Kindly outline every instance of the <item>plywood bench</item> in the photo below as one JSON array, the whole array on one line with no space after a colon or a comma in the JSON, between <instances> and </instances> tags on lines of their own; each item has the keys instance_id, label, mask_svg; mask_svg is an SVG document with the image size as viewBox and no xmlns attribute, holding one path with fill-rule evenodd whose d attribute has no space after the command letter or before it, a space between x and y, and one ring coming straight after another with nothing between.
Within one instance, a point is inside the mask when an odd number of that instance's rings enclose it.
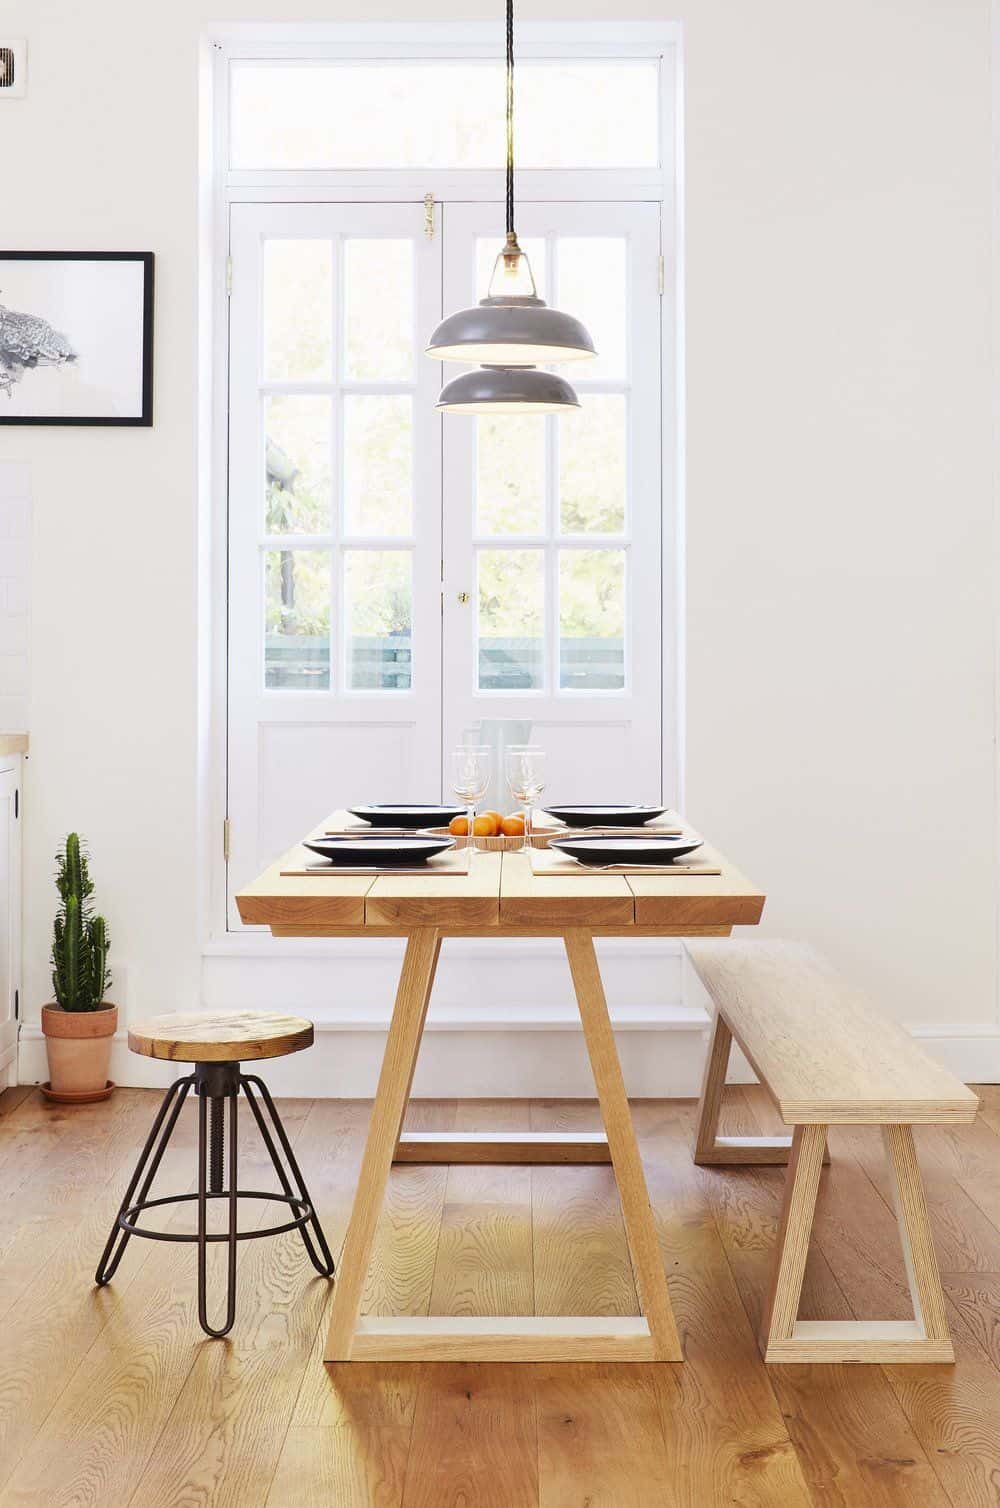
<instances>
[{"instance_id":1,"label":"plywood bench","mask_svg":"<svg viewBox=\"0 0 1000 1508\"><path fill-rule=\"evenodd\" d=\"M805 945L766 941L688 943L688 956L717 1010L699 1109L695 1159L699 1164L789 1162L774 1272L762 1327L761 1348L766 1361L952 1361L954 1357L911 1128L915 1124L969 1124L976 1118L978 1097L919 1047L901 1026L881 1015L823 959ZM897 1218L914 1310L913 1321L799 1321L797 1313L829 1125L881 1125L894 1182ZM793 1135L781 1138L724 1138L716 1133L731 1046L734 1037Z\"/></svg>"}]
</instances>

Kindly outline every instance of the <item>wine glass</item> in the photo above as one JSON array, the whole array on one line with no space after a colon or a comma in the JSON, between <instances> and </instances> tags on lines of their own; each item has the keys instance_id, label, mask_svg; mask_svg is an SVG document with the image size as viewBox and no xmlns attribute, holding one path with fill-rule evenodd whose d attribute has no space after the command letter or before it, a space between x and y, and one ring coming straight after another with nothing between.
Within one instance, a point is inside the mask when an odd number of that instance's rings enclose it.
<instances>
[{"instance_id":1,"label":"wine glass","mask_svg":"<svg viewBox=\"0 0 1000 1508\"><path fill-rule=\"evenodd\" d=\"M475 745L465 745L454 750L452 754L452 788L458 798L465 802L467 814L467 845L471 853L474 843L475 804L484 797L489 787L492 770L492 751L489 746Z\"/></svg>"},{"instance_id":2,"label":"wine glass","mask_svg":"<svg viewBox=\"0 0 1000 1508\"><path fill-rule=\"evenodd\" d=\"M507 748L505 758L507 783L512 794L522 806L524 814L524 843L519 851L526 852L530 850L532 829L532 809L545 788L545 753L538 745L512 745Z\"/></svg>"}]
</instances>

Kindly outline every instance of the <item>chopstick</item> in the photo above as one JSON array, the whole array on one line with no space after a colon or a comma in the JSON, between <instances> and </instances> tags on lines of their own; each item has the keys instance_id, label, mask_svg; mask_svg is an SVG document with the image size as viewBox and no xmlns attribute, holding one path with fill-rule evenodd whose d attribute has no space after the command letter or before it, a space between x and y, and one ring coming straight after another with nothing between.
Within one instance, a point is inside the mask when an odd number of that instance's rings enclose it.
<instances>
[{"instance_id":1,"label":"chopstick","mask_svg":"<svg viewBox=\"0 0 1000 1508\"><path fill-rule=\"evenodd\" d=\"M678 837L684 835L685 829L677 827L662 828L638 827L615 827L593 826L585 828L533 829L534 836L558 837L607 836L638 836L653 840L665 837Z\"/></svg>"},{"instance_id":2,"label":"chopstick","mask_svg":"<svg viewBox=\"0 0 1000 1508\"><path fill-rule=\"evenodd\" d=\"M322 837L335 837L354 838L371 836L376 837L387 837L420 836L427 829L376 827L367 825L362 827L347 829L329 829L323 831Z\"/></svg>"},{"instance_id":3,"label":"chopstick","mask_svg":"<svg viewBox=\"0 0 1000 1508\"><path fill-rule=\"evenodd\" d=\"M627 861L604 865L592 865L576 858L572 861L588 872L602 872L616 870L628 874L640 876L647 873L671 875L688 874L721 874L721 869L706 866L683 865L675 864L657 865L643 864L639 866L629 865Z\"/></svg>"}]
</instances>

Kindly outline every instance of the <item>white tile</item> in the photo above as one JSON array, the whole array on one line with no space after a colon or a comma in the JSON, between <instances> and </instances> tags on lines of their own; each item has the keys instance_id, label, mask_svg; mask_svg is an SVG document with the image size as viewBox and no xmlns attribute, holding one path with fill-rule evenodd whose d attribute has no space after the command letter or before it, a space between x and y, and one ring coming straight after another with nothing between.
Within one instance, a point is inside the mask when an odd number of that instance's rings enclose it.
<instances>
[{"instance_id":1,"label":"white tile","mask_svg":"<svg viewBox=\"0 0 1000 1508\"><path fill-rule=\"evenodd\" d=\"M0 501L0 538L11 539L26 538L29 531L29 505L26 499Z\"/></svg>"},{"instance_id":2,"label":"white tile","mask_svg":"<svg viewBox=\"0 0 1000 1508\"><path fill-rule=\"evenodd\" d=\"M27 692L27 656L23 654L7 654L0 652L0 697L13 696L24 696Z\"/></svg>"},{"instance_id":3,"label":"white tile","mask_svg":"<svg viewBox=\"0 0 1000 1508\"><path fill-rule=\"evenodd\" d=\"M0 656L27 656L29 623L27 613L14 614L0 613Z\"/></svg>"},{"instance_id":4,"label":"white tile","mask_svg":"<svg viewBox=\"0 0 1000 1508\"><path fill-rule=\"evenodd\" d=\"M27 613L29 596L27 576L1 578L4 591L4 598L7 614L23 614Z\"/></svg>"},{"instance_id":5,"label":"white tile","mask_svg":"<svg viewBox=\"0 0 1000 1508\"><path fill-rule=\"evenodd\" d=\"M28 463L2 461L0 465L0 500L13 499L26 500L30 498L30 473Z\"/></svg>"},{"instance_id":6,"label":"white tile","mask_svg":"<svg viewBox=\"0 0 1000 1508\"><path fill-rule=\"evenodd\" d=\"M26 577L28 570L28 539L6 539L0 538L0 577Z\"/></svg>"},{"instance_id":7,"label":"white tile","mask_svg":"<svg viewBox=\"0 0 1000 1508\"><path fill-rule=\"evenodd\" d=\"M10 696L0 695L0 732L11 733L22 733L27 729L28 708L26 695L16 696Z\"/></svg>"}]
</instances>

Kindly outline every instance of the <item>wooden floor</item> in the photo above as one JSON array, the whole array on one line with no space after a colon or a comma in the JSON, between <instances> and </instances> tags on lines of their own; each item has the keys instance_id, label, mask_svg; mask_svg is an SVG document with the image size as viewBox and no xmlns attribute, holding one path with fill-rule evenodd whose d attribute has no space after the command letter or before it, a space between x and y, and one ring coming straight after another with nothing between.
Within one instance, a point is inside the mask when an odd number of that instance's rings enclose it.
<instances>
[{"instance_id":1,"label":"wooden floor","mask_svg":"<svg viewBox=\"0 0 1000 1508\"><path fill-rule=\"evenodd\" d=\"M330 1286L314 1276L295 1234L241 1246L238 1321L229 1341L207 1341L196 1326L193 1247L133 1241L110 1289L93 1288L93 1266L159 1096L122 1089L106 1104L62 1110L21 1088L0 1097L0 1507L178 1508L313 1508L712 1508L721 1504L994 1508L1000 1503L1000 1087L983 1088L984 1111L974 1128L916 1130L957 1349L958 1366L762 1366L753 1339L765 1287L783 1174L780 1169L696 1169L690 1160L694 1102L637 1102L635 1114L686 1359L685 1365L347 1364L326 1370L320 1362ZM363 1308L377 1313L635 1313L636 1301L611 1168L397 1167ZM878 1133L848 1128L831 1132L832 1166L824 1173L802 1311L804 1317L906 1317L907 1292ZM353 1102L295 1101L280 1106L335 1250L343 1237L369 1107ZM418 1102L407 1123L422 1129L596 1128L596 1110L589 1102ZM773 1130L773 1116L759 1090L730 1090L727 1129L751 1134ZM161 1176L162 1192L192 1187L194 1122L189 1106ZM264 1176L247 1126L243 1159Z\"/></svg>"}]
</instances>

